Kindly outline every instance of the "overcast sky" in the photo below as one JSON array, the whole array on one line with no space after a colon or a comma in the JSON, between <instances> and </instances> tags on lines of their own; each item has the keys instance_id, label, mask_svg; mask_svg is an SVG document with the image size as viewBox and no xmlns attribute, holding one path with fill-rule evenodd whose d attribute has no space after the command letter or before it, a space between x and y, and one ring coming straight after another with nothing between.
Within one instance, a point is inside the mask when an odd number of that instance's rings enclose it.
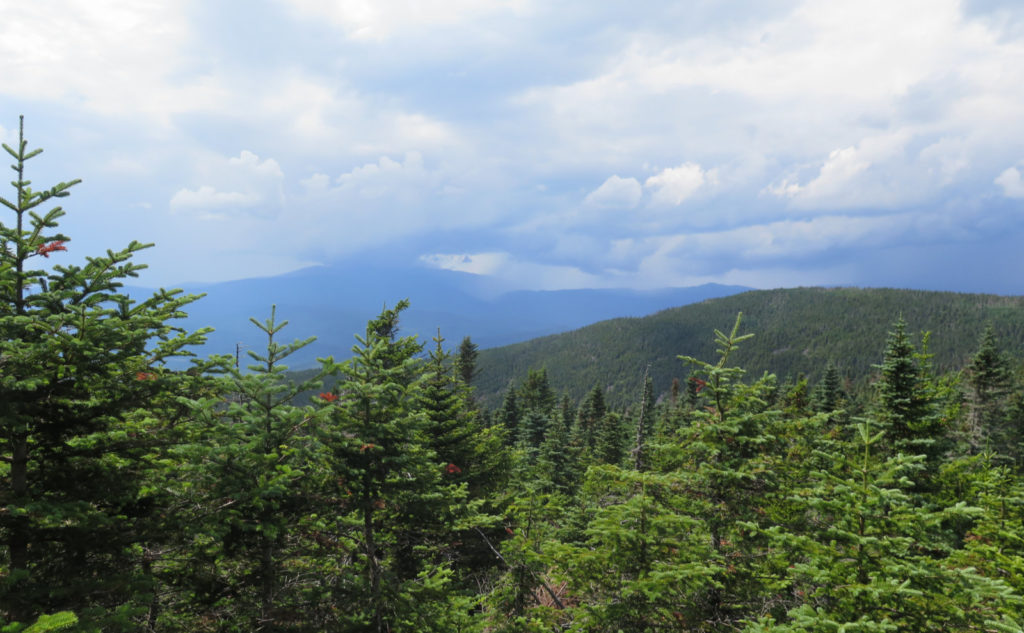
<instances>
[{"instance_id":1,"label":"overcast sky","mask_svg":"<svg viewBox=\"0 0 1024 633\"><path fill-rule=\"evenodd\" d=\"M0 137L9 144L16 138L18 114L26 114L26 138L46 150L28 170L37 186L78 177L63 229L73 238L66 262L137 240L156 242L144 281L154 285L260 276L368 256L492 275L505 284L529 288L690 285L712 281L764 287L847 284L1024 293L1024 4L1016 0L723 0L711 1L477 0L0 0Z\"/></svg>"}]
</instances>

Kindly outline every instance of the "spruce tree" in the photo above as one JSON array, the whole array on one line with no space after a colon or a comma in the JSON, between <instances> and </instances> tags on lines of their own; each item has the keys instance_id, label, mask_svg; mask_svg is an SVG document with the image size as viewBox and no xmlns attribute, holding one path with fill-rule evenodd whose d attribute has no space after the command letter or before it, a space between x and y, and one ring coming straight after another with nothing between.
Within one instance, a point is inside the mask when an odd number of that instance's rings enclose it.
<instances>
[{"instance_id":1,"label":"spruce tree","mask_svg":"<svg viewBox=\"0 0 1024 633\"><path fill-rule=\"evenodd\" d=\"M581 447L584 453L592 453L595 447L599 426L607 411L603 389L599 386L595 385L581 403L573 430L573 442Z\"/></svg>"},{"instance_id":2,"label":"spruce tree","mask_svg":"<svg viewBox=\"0 0 1024 633\"><path fill-rule=\"evenodd\" d=\"M52 204L67 196L78 179L35 190L25 172L26 164L43 150L29 150L21 123L16 147L2 146L14 161L14 197L0 199L7 216L0 219L0 472L0 545L3 551L3 580L0 586L0 619L26 623L43 614L73 609L87 627L116 630L133 628L149 604L139 590L149 585L140 563L141 524L154 509L143 502L141 476L146 439L129 430L128 419L146 406L153 389L171 374L165 361L202 341L202 333L187 334L171 324L196 297L164 290L138 302L122 291L123 280L134 278L144 266L132 262L133 255L150 246L133 241L124 249L86 258L84 265L58 263L71 252L71 239L56 228L65 210Z\"/></svg>"},{"instance_id":3,"label":"spruce tree","mask_svg":"<svg viewBox=\"0 0 1024 633\"><path fill-rule=\"evenodd\" d=\"M320 474L326 458L317 436L319 427L326 423L328 410L295 404L297 395L320 387L320 374L297 384L287 378L284 361L295 352L313 342L313 338L281 344L276 339L288 321L277 321L275 307L266 321L250 320L267 338L266 350L247 352L253 362L245 373L233 367L221 387L228 399L217 395L192 402L199 423L192 443L179 450L191 474L187 489L202 509L188 529L191 565L174 571L188 600L177 606L179 616L187 618L191 613L223 621L222 631L275 631L302 630L312 623L305 619L316 612L317 588L290 578L291 570L305 565L306 554L300 544L305 519L319 510L316 500ZM319 397L326 403L334 398L326 392Z\"/></svg>"},{"instance_id":4,"label":"spruce tree","mask_svg":"<svg viewBox=\"0 0 1024 633\"><path fill-rule=\"evenodd\" d=\"M552 412L556 405L556 396L549 383L546 369L534 370L530 369L520 389L521 406L525 410L533 410L546 415Z\"/></svg>"},{"instance_id":5,"label":"spruce tree","mask_svg":"<svg viewBox=\"0 0 1024 633\"><path fill-rule=\"evenodd\" d=\"M899 631L932 632L983 630L1020 631L1017 621L1024 602L1003 579L987 576L963 563L971 557L953 556L941 529L944 522L979 515L980 511L963 503L939 508L927 508L918 503L913 492L915 473L925 467L923 456L886 455L883 432L869 420L861 420L854 426L855 436L843 449L833 452L807 480L791 492L791 499L803 508L804 520L792 526L793 531L769 530L774 546L789 553L791 563L785 571L791 584L784 601L789 603L788 612L748 628L753 632Z\"/></svg>"},{"instance_id":6,"label":"spruce tree","mask_svg":"<svg viewBox=\"0 0 1024 633\"><path fill-rule=\"evenodd\" d=\"M501 406L494 416L496 424L502 429L509 444L513 443L518 439L520 420L523 414L523 412L520 406L516 388L510 384L504 398Z\"/></svg>"},{"instance_id":7,"label":"spruce tree","mask_svg":"<svg viewBox=\"0 0 1024 633\"><path fill-rule=\"evenodd\" d=\"M465 336L459 346L455 359L455 369L458 376L466 386L470 386L478 371L477 367L478 347L469 336Z\"/></svg>"},{"instance_id":8,"label":"spruce tree","mask_svg":"<svg viewBox=\"0 0 1024 633\"><path fill-rule=\"evenodd\" d=\"M882 365L878 366L881 372L878 388L879 407L877 416L883 426L890 454L925 455L925 469L917 474L919 492L932 489L944 448L944 430L927 387L920 364L920 358L906 331L906 323L901 317L895 324L887 339Z\"/></svg>"},{"instance_id":9,"label":"spruce tree","mask_svg":"<svg viewBox=\"0 0 1024 633\"><path fill-rule=\"evenodd\" d=\"M972 358L967 368L967 378L969 410L967 420L967 438L972 451L976 452L981 449L996 450L1006 453L1017 443L1006 432L1004 421L1006 416L1005 401L1010 389L1012 375L1007 361L999 348L993 327L989 324L982 335L978 350Z\"/></svg>"},{"instance_id":10,"label":"spruce tree","mask_svg":"<svg viewBox=\"0 0 1024 633\"><path fill-rule=\"evenodd\" d=\"M417 357L422 346L412 337L398 336L398 317L408 303L404 301L368 323L366 333L353 349L354 357L337 366L342 376L337 400L331 408L332 422L324 431L323 440L329 450L333 472L331 477L345 501L336 511L331 529L339 544L333 551L340 578L332 590L341 630L386 632L459 630L468 616L468 603L450 591L451 568L446 559L447 535L422 526L437 526L449 518L460 518L451 527L477 520L470 512L460 512L454 507L465 503L465 486L448 481L460 473L440 462L429 441L430 418L422 408L425 375L422 361Z\"/></svg>"},{"instance_id":11,"label":"spruce tree","mask_svg":"<svg viewBox=\"0 0 1024 633\"><path fill-rule=\"evenodd\" d=\"M838 369L833 361L829 361L826 367L823 377L816 387L812 398L814 410L820 413L830 413L840 408L843 397L840 375Z\"/></svg>"}]
</instances>

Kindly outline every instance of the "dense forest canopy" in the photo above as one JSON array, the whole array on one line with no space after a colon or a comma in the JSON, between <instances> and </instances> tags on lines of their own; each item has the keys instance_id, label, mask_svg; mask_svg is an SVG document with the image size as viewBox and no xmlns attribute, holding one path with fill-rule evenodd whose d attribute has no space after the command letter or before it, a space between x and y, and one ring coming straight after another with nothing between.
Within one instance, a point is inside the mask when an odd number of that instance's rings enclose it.
<instances>
[{"instance_id":1,"label":"dense forest canopy","mask_svg":"<svg viewBox=\"0 0 1024 633\"><path fill-rule=\"evenodd\" d=\"M162 290L143 300L124 295L120 285L140 270L131 258L146 245L135 243L72 265L73 241L58 230L62 199L78 181L35 190L24 172L32 152L20 133L16 147L5 146L17 172L0 227L0 617L4 631L244 631L631 632L1020 631L1024 613L1024 379L1004 341L1017 339L1018 300L957 298L898 305L890 292L800 290L791 296L823 314L817 330L773 329L769 315L720 314L704 325L707 342L671 348L671 373L642 368L629 398L613 399L600 380L573 395L553 384L554 362L527 367L492 408L481 403L473 388L496 359L465 338L453 353L440 332L430 346L401 333L402 300L369 319L348 360L323 359L314 373L294 381L285 363L310 340L288 341L287 321L272 308L251 322L266 342L239 365L233 357L193 358L187 370L167 363L201 342L203 334L174 327L195 297ZM975 329L968 356L945 355L947 331L918 337L917 309L949 312L938 322ZM791 379L742 368L787 348L810 350ZM586 362L604 364L600 342L644 349L653 339L613 321ZM885 324L843 325L841 318L874 297L898 313ZM843 373L862 366L873 374L871 385L852 392ZM659 374L677 378L660 394Z\"/></svg>"},{"instance_id":2,"label":"dense forest canopy","mask_svg":"<svg viewBox=\"0 0 1024 633\"><path fill-rule=\"evenodd\" d=\"M530 368L546 367L553 387L578 399L596 384L602 385L616 404L627 404L639 388L647 364L658 394L668 393L673 379L686 379L687 369L676 361L679 353L709 358L715 347L707 335L742 311L747 328L758 335L744 347L740 361L751 374L767 371L784 379L802 374L813 380L819 379L830 361L836 363L844 378L857 382L873 376L890 325L902 316L915 337L930 332L928 347L936 367L943 372L960 369L974 351L984 328L990 324L1012 358L1024 360L1024 297L891 289L853 288L793 288L747 292L662 311L643 318L623 318L604 321L571 332L481 351L477 394L485 403L498 404L509 383L523 379Z\"/></svg>"}]
</instances>

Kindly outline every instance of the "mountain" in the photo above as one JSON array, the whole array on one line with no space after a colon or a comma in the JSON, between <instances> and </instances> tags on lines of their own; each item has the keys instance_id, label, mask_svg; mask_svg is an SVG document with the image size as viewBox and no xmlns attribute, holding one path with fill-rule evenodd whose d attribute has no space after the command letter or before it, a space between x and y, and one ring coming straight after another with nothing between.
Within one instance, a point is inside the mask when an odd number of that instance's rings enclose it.
<instances>
[{"instance_id":1,"label":"mountain","mask_svg":"<svg viewBox=\"0 0 1024 633\"><path fill-rule=\"evenodd\" d=\"M355 334L363 334L367 320L377 315L385 304L391 306L406 297L412 305L402 316L401 332L415 334L428 344L439 328L451 348L468 335L481 347L502 345L572 329L609 318L649 314L665 308L749 290L743 287L712 284L689 288L670 288L648 291L612 289L543 291L516 291L493 295L483 276L423 267L408 267L371 262L348 262L336 265L310 268L279 276L209 284L188 284L183 287L190 293L203 293L207 296L186 308L189 314L183 325L191 329L208 326L215 328L201 354L233 354L237 348L258 350L267 343L249 318L265 320L275 304L277 320L289 320L280 342L316 336L317 341L290 359L293 369L312 366L317 356L349 357ZM136 287L131 294L150 292Z\"/></svg>"},{"instance_id":2,"label":"mountain","mask_svg":"<svg viewBox=\"0 0 1024 633\"><path fill-rule=\"evenodd\" d=\"M564 333L481 351L478 360L479 375L475 382L479 398L494 407L509 384L521 381L529 369L546 368L551 387L578 400L595 385L604 385L609 402L621 404L639 396L641 378L648 363L657 393L667 392L674 377L685 381L690 371L677 357L683 354L707 360L715 360L713 329L727 331L742 311L741 333L755 333L753 338L743 343L730 363L756 375L768 370L782 378L802 372L815 379L831 359L848 379L859 380L873 373L873 366L881 362L887 333L902 314L909 332L931 331L929 349L939 370L960 369L977 348L979 338L987 323L992 323L1004 350L1019 360L1024 354L1024 297L887 289L830 288L800 288L746 292L662 311L642 318L616 318Z\"/></svg>"}]
</instances>

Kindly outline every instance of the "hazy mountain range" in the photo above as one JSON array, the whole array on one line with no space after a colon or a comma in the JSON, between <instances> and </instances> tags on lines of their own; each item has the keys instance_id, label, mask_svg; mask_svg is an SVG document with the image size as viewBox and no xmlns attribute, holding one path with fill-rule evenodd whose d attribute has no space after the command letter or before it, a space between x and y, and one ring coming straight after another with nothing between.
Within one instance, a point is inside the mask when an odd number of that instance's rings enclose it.
<instances>
[{"instance_id":1,"label":"hazy mountain range","mask_svg":"<svg viewBox=\"0 0 1024 633\"><path fill-rule=\"evenodd\" d=\"M364 333L367 320L377 315L385 304L390 307L407 297L412 305L402 316L401 330L428 343L440 331L450 349L468 335L482 348L504 345L573 329L610 318L648 315L663 309L742 292L750 288L710 284L694 287L650 290L604 289L493 292L482 276L438 269L380 264L365 266L350 264L307 268L280 276L207 284L183 284L187 292L207 295L188 307L187 328L215 327L202 353L234 353L238 344L244 350L265 348L266 338L249 320L250 316L264 321L275 304L277 318L290 321L277 342L316 336L318 340L285 363L296 369L312 365L318 356L348 357L356 335ZM149 292L142 289L130 289L133 294Z\"/></svg>"}]
</instances>

